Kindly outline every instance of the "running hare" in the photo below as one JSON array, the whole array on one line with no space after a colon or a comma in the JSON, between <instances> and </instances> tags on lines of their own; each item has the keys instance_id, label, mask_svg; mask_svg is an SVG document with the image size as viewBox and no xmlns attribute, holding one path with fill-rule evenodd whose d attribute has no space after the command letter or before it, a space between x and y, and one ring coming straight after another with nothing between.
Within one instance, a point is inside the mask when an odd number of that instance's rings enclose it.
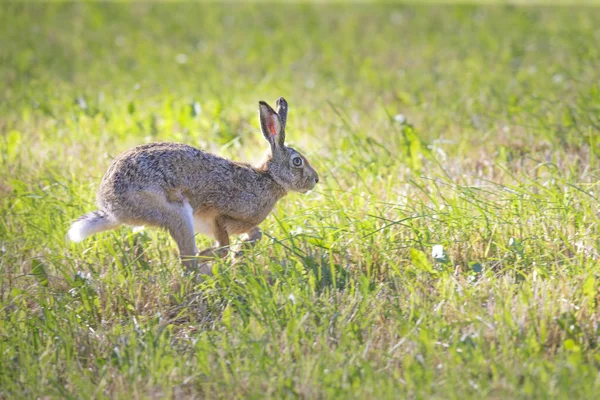
<instances>
[{"instance_id":1,"label":"running hare","mask_svg":"<svg viewBox=\"0 0 600 400\"><path fill-rule=\"evenodd\" d=\"M196 265L195 255L214 256L216 249L208 249L198 254L194 236L195 232L205 234L216 239L219 256L224 256L230 243L229 234L246 234L245 241L256 242L262 235L258 226L268 215L277 201L290 191L306 192L314 188L319 179L317 173L300 153L284 144L288 106L284 98L278 98L276 112L264 101L259 101L259 115L261 130L270 147L262 163L256 167L228 160L184 144L172 143L153 143L138 146L127 151L116 158L101 181L97 198L98 209L83 216L71 225L67 236L73 241L78 242L95 233L116 228L122 224L155 226L165 228L177 243L181 258L188 269Z\"/></svg>"}]
</instances>

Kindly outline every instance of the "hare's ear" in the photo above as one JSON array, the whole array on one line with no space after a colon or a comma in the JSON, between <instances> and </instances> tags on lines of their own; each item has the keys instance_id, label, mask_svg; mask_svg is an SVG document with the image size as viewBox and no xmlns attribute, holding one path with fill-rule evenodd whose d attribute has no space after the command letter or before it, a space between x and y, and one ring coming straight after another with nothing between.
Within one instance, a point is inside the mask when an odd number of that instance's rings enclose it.
<instances>
[{"instance_id":1,"label":"hare's ear","mask_svg":"<svg viewBox=\"0 0 600 400\"><path fill-rule=\"evenodd\" d=\"M286 123L287 119L288 107L287 101L282 97L281 97L276 100L277 113L279 116L283 126L283 130L285 131Z\"/></svg>"},{"instance_id":2,"label":"hare's ear","mask_svg":"<svg viewBox=\"0 0 600 400\"><path fill-rule=\"evenodd\" d=\"M271 145L272 149L276 146L283 146L285 139L284 126L278 114L264 101L259 101L259 115L261 130L264 136Z\"/></svg>"}]
</instances>

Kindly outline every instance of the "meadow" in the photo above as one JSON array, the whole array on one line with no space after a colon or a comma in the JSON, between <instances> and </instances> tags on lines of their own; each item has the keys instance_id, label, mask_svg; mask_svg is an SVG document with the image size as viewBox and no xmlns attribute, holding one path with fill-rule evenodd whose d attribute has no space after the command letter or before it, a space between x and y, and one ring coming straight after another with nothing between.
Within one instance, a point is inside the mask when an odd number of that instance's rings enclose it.
<instances>
[{"instance_id":1,"label":"meadow","mask_svg":"<svg viewBox=\"0 0 600 400\"><path fill-rule=\"evenodd\" d=\"M328 4L256 4L7 2L0 10L0 398L444 398L594 398L600 389L600 8L577 6ZM306 155L322 179L312 193L286 195L262 224L263 240L236 263L224 258L211 264L212 274L197 282L184 274L172 239L161 230L120 228L73 245L64 238L71 221L94 208L95 192L113 157L137 144L177 140L240 161L257 162L268 148L258 129L257 101L273 102L281 95L289 101L287 141ZM199 248L211 246L211 240L198 236Z\"/></svg>"}]
</instances>

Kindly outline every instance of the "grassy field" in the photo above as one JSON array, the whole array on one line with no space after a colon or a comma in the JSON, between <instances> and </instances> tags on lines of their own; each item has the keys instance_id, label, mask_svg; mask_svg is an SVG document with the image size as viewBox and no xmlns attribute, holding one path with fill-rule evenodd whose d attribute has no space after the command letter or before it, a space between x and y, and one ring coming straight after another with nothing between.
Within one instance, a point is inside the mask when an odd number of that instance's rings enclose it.
<instances>
[{"instance_id":1,"label":"grassy field","mask_svg":"<svg viewBox=\"0 0 600 400\"><path fill-rule=\"evenodd\" d=\"M436 398L593 398L600 390L600 8L522 6L258 5L3 3L0 14L0 398ZM290 101L287 140L307 155L322 179L312 194L288 194L261 226L266 236L239 264L224 259L213 263L213 275L196 284L182 273L174 243L164 231L121 228L72 245L64 237L71 221L94 208L95 191L112 158L134 145L154 141L180 141L238 160L257 161L267 148L258 126L257 101L274 102L279 95ZM199 248L212 245L208 238L198 237Z\"/></svg>"}]
</instances>

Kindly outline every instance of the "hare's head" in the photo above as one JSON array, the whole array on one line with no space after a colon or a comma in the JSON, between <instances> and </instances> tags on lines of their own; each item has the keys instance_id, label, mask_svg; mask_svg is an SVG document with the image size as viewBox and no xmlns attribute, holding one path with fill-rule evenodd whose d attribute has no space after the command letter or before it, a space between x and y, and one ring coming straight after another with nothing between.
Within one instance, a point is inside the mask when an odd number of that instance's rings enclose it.
<instances>
[{"instance_id":1,"label":"hare's head","mask_svg":"<svg viewBox=\"0 0 600 400\"><path fill-rule=\"evenodd\" d=\"M306 158L297 151L290 147L285 146L285 130L288 108L287 103L282 96L277 101L277 113L264 101L259 101L259 114L261 129L264 136L270 145L270 152L265 163L266 168L270 173L274 180L288 191L295 191L304 193L313 189L319 180L316 172L311 166Z\"/></svg>"}]
</instances>

